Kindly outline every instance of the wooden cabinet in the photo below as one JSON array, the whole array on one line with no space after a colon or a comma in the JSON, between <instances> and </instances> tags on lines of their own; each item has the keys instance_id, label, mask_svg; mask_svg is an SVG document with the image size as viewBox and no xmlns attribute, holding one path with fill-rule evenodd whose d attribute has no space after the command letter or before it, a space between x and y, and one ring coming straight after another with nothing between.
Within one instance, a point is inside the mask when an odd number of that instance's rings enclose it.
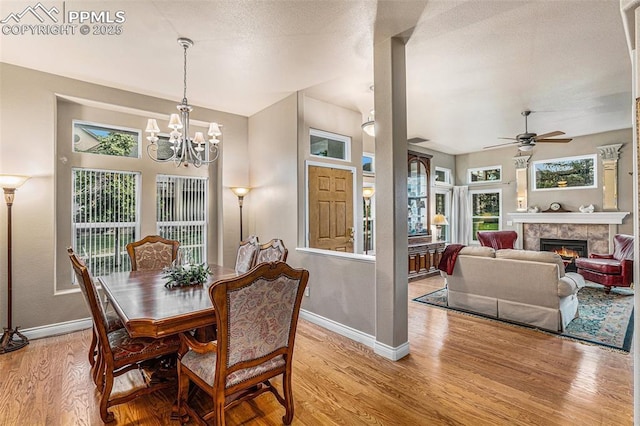
<instances>
[{"instance_id":1,"label":"wooden cabinet","mask_svg":"<svg viewBox=\"0 0 640 426\"><path fill-rule=\"evenodd\" d=\"M445 242L416 242L418 243L408 245L408 275L409 279L418 279L438 272L437 267L445 247Z\"/></svg>"},{"instance_id":2,"label":"wooden cabinet","mask_svg":"<svg viewBox=\"0 0 640 426\"><path fill-rule=\"evenodd\" d=\"M437 272L437 266L445 246L444 242L432 242L430 223L431 223L430 210L430 155L408 151L408 179L407 183L408 197L408 275L410 279L414 279L429 275Z\"/></svg>"}]
</instances>

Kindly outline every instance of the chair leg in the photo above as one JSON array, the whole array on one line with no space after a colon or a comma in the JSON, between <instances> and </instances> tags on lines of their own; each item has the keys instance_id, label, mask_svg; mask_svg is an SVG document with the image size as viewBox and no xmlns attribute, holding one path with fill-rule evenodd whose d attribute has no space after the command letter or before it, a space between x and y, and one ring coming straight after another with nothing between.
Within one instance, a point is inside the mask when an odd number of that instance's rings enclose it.
<instances>
[{"instance_id":1,"label":"chair leg","mask_svg":"<svg viewBox=\"0 0 640 426\"><path fill-rule=\"evenodd\" d=\"M282 376L283 386L283 393L285 405L285 415L282 420L285 425L291 425L294 415L294 407L292 390L291 381L291 375L286 372Z\"/></svg>"},{"instance_id":2,"label":"chair leg","mask_svg":"<svg viewBox=\"0 0 640 426\"><path fill-rule=\"evenodd\" d=\"M92 368L94 367L96 360L96 353L97 337L95 331L95 330L92 326L92 339L90 344L88 358L89 356L89 362Z\"/></svg>"},{"instance_id":3,"label":"chair leg","mask_svg":"<svg viewBox=\"0 0 640 426\"><path fill-rule=\"evenodd\" d=\"M108 371L105 375L106 377L104 387L101 398L100 405L100 414L102 419L104 423L108 423L114 421L114 414L108 411L109 405L109 398L113 387L114 381L113 371Z\"/></svg>"},{"instance_id":4,"label":"chair leg","mask_svg":"<svg viewBox=\"0 0 640 426\"><path fill-rule=\"evenodd\" d=\"M95 373L95 378L94 382L100 391L104 388L105 382L105 365L104 358L99 350L96 363L97 367Z\"/></svg>"},{"instance_id":5,"label":"chair leg","mask_svg":"<svg viewBox=\"0 0 640 426\"><path fill-rule=\"evenodd\" d=\"M187 375L183 373L179 365L177 366L178 374L178 387L177 406L175 411L182 425L188 422L189 418L186 411L186 405L188 402L188 398L190 381Z\"/></svg>"},{"instance_id":6,"label":"chair leg","mask_svg":"<svg viewBox=\"0 0 640 426\"><path fill-rule=\"evenodd\" d=\"M225 403L224 399L221 401L216 400L214 403L215 417L215 423L213 423L217 426L225 426L225 414L224 407Z\"/></svg>"},{"instance_id":7,"label":"chair leg","mask_svg":"<svg viewBox=\"0 0 640 426\"><path fill-rule=\"evenodd\" d=\"M605 286L605 290L604 288L605 294L610 294L612 287L610 286Z\"/></svg>"}]
</instances>

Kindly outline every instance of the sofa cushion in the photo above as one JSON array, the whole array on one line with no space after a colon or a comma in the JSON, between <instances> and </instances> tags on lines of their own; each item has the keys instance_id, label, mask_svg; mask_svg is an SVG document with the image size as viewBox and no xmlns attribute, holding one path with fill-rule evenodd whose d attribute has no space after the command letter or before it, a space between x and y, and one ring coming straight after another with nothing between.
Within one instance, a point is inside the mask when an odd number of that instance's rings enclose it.
<instances>
[{"instance_id":1,"label":"sofa cushion","mask_svg":"<svg viewBox=\"0 0 640 426\"><path fill-rule=\"evenodd\" d=\"M491 247L477 246L466 246L460 250L459 255L468 255L472 256L487 257L494 258L497 256L495 255L496 251Z\"/></svg>"},{"instance_id":2,"label":"sofa cushion","mask_svg":"<svg viewBox=\"0 0 640 426\"><path fill-rule=\"evenodd\" d=\"M517 250L518 249L504 249L496 251L495 257L499 259L504 259L521 260L545 263L549 263L558 265L559 276L562 277L565 275L565 268L561 256L555 253L543 251Z\"/></svg>"},{"instance_id":3,"label":"sofa cushion","mask_svg":"<svg viewBox=\"0 0 640 426\"><path fill-rule=\"evenodd\" d=\"M586 269L606 274L621 274L622 270L620 261L615 259L597 258L578 258L575 262L577 267L582 269Z\"/></svg>"}]
</instances>

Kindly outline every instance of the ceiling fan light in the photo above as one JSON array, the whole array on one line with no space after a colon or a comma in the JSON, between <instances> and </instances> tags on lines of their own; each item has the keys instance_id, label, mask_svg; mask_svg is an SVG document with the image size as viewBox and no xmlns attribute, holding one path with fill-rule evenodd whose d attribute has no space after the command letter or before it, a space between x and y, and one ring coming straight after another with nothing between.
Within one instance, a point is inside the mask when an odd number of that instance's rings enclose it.
<instances>
[{"instance_id":1,"label":"ceiling fan light","mask_svg":"<svg viewBox=\"0 0 640 426\"><path fill-rule=\"evenodd\" d=\"M531 151L533 149L533 145L527 144L528 145L523 145L519 147L519 150L524 152Z\"/></svg>"},{"instance_id":2,"label":"ceiling fan light","mask_svg":"<svg viewBox=\"0 0 640 426\"><path fill-rule=\"evenodd\" d=\"M368 120L368 121L362 124L361 126L362 130L370 136L375 137L375 121L373 120Z\"/></svg>"}]
</instances>

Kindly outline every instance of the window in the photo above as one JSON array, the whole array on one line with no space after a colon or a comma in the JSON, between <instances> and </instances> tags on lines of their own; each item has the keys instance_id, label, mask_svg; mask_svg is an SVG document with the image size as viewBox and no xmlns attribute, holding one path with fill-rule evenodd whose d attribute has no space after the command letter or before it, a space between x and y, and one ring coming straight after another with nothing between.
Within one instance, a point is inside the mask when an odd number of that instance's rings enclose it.
<instances>
[{"instance_id":1,"label":"window","mask_svg":"<svg viewBox=\"0 0 640 426\"><path fill-rule=\"evenodd\" d=\"M451 170L449 169L436 166L435 168L434 181L434 185L439 186L451 186L452 184L451 174Z\"/></svg>"},{"instance_id":2,"label":"window","mask_svg":"<svg viewBox=\"0 0 640 426\"><path fill-rule=\"evenodd\" d=\"M374 154L368 153L363 153L362 160L362 166L363 174L371 176L374 175L375 171L375 158Z\"/></svg>"},{"instance_id":3,"label":"window","mask_svg":"<svg viewBox=\"0 0 640 426\"><path fill-rule=\"evenodd\" d=\"M310 129L310 155L318 157L325 157L348 161L350 161L350 150L351 138L346 136L336 134L315 129Z\"/></svg>"},{"instance_id":4,"label":"window","mask_svg":"<svg viewBox=\"0 0 640 426\"><path fill-rule=\"evenodd\" d=\"M207 261L206 245L207 237L207 195L208 179L197 177L185 177L162 175L158 175L156 179L157 207L157 222L158 234L165 238L180 241L180 247L184 259L199 264Z\"/></svg>"},{"instance_id":5,"label":"window","mask_svg":"<svg viewBox=\"0 0 640 426\"><path fill-rule=\"evenodd\" d=\"M131 270L130 261L125 248L127 244L137 239L139 224L139 173L72 168L73 207L72 214L73 249L85 262L94 276L105 275L114 272Z\"/></svg>"},{"instance_id":6,"label":"window","mask_svg":"<svg viewBox=\"0 0 640 426\"><path fill-rule=\"evenodd\" d=\"M472 184L475 183L492 183L501 181L501 166L490 166L488 167L474 168L468 169L468 183Z\"/></svg>"},{"instance_id":7,"label":"window","mask_svg":"<svg viewBox=\"0 0 640 426\"><path fill-rule=\"evenodd\" d=\"M501 230L501 189L494 189L492 190L484 190L470 191L472 218L472 230L471 241L477 242L477 231L492 230Z\"/></svg>"},{"instance_id":8,"label":"window","mask_svg":"<svg viewBox=\"0 0 640 426\"><path fill-rule=\"evenodd\" d=\"M440 214L444 216L450 224L451 218L451 190L436 188L435 191L435 214ZM440 225L440 239L446 242L450 241L450 225Z\"/></svg>"},{"instance_id":9,"label":"window","mask_svg":"<svg viewBox=\"0 0 640 426\"><path fill-rule=\"evenodd\" d=\"M140 142L141 138L139 130L74 120L73 121L73 151L76 152L139 158L140 156Z\"/></svg>"}]
</instances>

